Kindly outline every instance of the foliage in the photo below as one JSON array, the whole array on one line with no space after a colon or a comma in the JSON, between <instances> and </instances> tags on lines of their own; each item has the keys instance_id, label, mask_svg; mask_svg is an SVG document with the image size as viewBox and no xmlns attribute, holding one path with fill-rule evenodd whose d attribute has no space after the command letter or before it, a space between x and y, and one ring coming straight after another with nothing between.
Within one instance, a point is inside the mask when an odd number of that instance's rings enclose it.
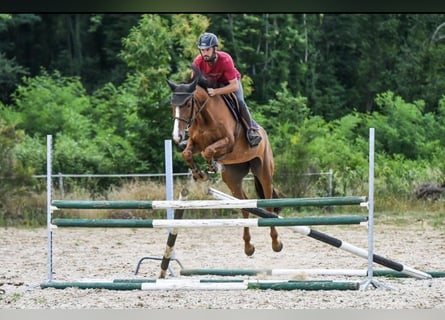
<instances>
[{"instance_id":1,"label":"foliage","mask_svg":"<svg viewBox=\"0 0 445 320\"><path fill-rule=\"evenodd\" d=\"M427 184L442 185L444 178L444 172L438 168L432 167L428 161L419 161L407 160L400 156L396 156L390 159L381 156L377 153L375 169L376 175L374 189L375 187L375 197L380 205L375 209L380 210L392 210L399 210L397 203L401 205L405 211L413 203L419 202L415 194L421 185ZM422 210L427 211L441 211L440 207L443 205L443 201L437 201L437 204L431 202L429 203L424 201Z\"/></svg>"},{"instance_id":2,"label":"foliage","mask_svg":"<svg viewBox=\"0 0 445 320\"><path fill-rule=\"evenodd\" d=\"M197 53L196 39L204 31L216 32L220 40L220 48L232 54L241 73L248 104L255 120L267 130L275 156L276 182L285 194L296 196L327 195L326 180L308 174L334 170L334 195L363 194L367 189L369 128L376 128L376 193L383 198L397 197L411 202L413 191L422 182L444 183L445 149L444 41L438 29L445 20L444 14L290 14L276 13L242 14L0 14L0 34L3 40L0 44L0 118L3 138L0 180L12 174L18 191L29 182L25 179L30 172L43 173L46 168L45 135L52 134L54 138L54 171L66 173L131 173L164 171L164 143L171 135L170 90L165 80L186 81L190 73L189 64ZM120 182L106 180L99 183L87 182L94 193ZM186 171L180 152L174 151L174 172Z\"/></svg>"},{"instance_id":3,"label":"foliage","mask_svg":"<svg viewBox=\"0 0 445 320\"><path fill-rule=\"evenodd\" d=\"M81 83L77 78L65 77L56 72L52 76L43 71L41 76L25 79L24 85L19 86L14 95L15 111L8 108L4 110L4 115L9 121L17 123L17 127L23 130L28 134L17 147L17 156L25 163L39 172L46 172L46 135L51 134L54 138L54 168L55 172L72 173L80 172L91 173L106 173L112 171L125 171L132 165L138 162L137 157L131 145L120 132L115 132L108 121L96 121L94 126L94 118L86 115L92 112L91 98L87 95ZM119 119L114 119L116 124L119 123ZM105 120L109 120L104 114Z\"/></svg>"},{"instance_id":4,"label":"foliage","mask_svg":"<svg viewBox=\"0 0 445 320\"><path fill-rule=\"evenodd\" d=\"M14 90L21 77L27 75L28 71L22 66L18 64L15 58L9 59L6 57L4 53L0 52L0 101L9 101L9 93Z\"/></svg>"},{"instance_id":5,"label":"foliage","mask_svg":"<svg viewBox=\"0 0 445 320\"><path fill-rule=\"evenodd\" d=\"M304 83L306 68L304 58L306 39L304 35L305 31L303 25L303 15L287 14L276 14L264 13L262 14L241 14L209 15L212 22L211 31L219 35L220 40L224 42L224 50L230 52L242 74L247 75L253 80L254 85L252 97L258 104L263 104L274 96L283 82L287 81L291 92L300 92Z\"/></svg>"},{"instance_id":6,"label":"foliage","mask_svg":"<svg viewBox=\"0 0 445 320\"><path fill-rule=\"evenodd\" d=\"M376 102L382 112L375 112L368 118L367 125L370 127L375 127L379 132L379 143L378 147L385 153L401 155L409 159L431 159L430 156L435 154L436 149L444 144L440 140L440 125L433 114L424 112L425 103L421 100L411 103L407 103L400 97L394 95L391 91L377 95Z\"/></svg>"},{"instance_id":7,"label":"foliage","mask_svg":"<svg viewBox=\"0 0 445 320\"><path fill-rule=\"evenodd\" d=\"M164 158L158 151L163 149L164 141L170 139L172 120L169 100L171 92L165 81L170 76L172 71L179 74L183 77L191 72L188 66L194 56L193 52L189 47L193 42L193 48L196 48L196 40L208 25L207 19L199 15L174 15L170 17L164 17L159 15L151 14L142 16L140 23L132 29L128 37L123 40L123 49L121 53L122 58L134 72L128 75L124 87L131 87L138 100L137 111L137 116L143 123L135 133L136 139L132 141L139 152L139 157L146 160L149 164L148 168L153 171L164 171ZM182 161L176 161L175 170L184 166Z\"/></svg>"},{"instance_id":8,"label":"foliage","mask_svg":"<svg viewBox=\"0 0 445 320\"><path fill-rule=\"evenodd\" d=\"M16 111L21 115L21 120L17 127L23 129L29 136L41 136L44 134L50 134L55 135L60 132L80 139L85 138L91 131L92 127L92 123L85 115L90 106L89 98L78 78L63 77L57 72L51 75L47 74L46 71L42 71L42 75L31 78L25 78L24 83L18 87L13 96Z\"/></svg>"},{"instance_id":9,"label":"foliage","mask_svg":"<svg viewBox=\"0 0 445 320\"><path fill-rule=\"evenodd\" d=\"M16 144L20 142L23 137L24 131L16 130L13 126L5 124L3 120L0 118L0 176L0 222L4 223L12 218L15 219L22 214L20 205L12 206L12 204L17 204L16 200L25 197L26 197L29 192L30 188L33 184L32 169L23 165L23 163L16 157L14 148Z\"/></svg>"}]
</instances>

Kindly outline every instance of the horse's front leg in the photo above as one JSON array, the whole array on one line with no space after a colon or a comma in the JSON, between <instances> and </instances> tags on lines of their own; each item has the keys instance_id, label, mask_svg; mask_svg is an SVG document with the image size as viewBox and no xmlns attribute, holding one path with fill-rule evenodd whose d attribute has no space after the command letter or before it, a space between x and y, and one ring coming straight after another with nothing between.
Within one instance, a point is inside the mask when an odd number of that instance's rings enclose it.
<instances>
[{"instance_id":1,"label":"horse's front leg","mask_svg":"<svg viewBox=\"0 0 445 320\"><path fill-rule=\"evenodd\" d=\"M206 147L201 153L202 157L206 160L208 167L208 171L214 173L218 172L218 168L217 163L214 159L232 151L234 143L234 140L227 137L225 138L218 140L212 144Z\"/></svg>"},{"instance_id":2,"label":"horse's front leg","mask_svg":"<svg viewBox=\"0 0 445 320\"><path fill-rule=\"evenodd\" d=\"M189 141L188 145L182 153L183 158L187 164L191 171L193 176L194 180L207 181L208 179L208 174L199 169L196 164L193 158L193 153L194 155L193 148L193 144Z\"/></svg>"}]
</instances>

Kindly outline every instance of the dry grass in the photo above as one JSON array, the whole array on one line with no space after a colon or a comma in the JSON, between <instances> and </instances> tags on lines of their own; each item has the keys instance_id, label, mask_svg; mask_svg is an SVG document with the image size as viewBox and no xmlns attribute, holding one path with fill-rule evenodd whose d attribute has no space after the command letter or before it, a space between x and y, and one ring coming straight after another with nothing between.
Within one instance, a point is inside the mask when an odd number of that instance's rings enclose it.
<instances>
[{"instance_id":1,"label":"dry grass","mask_svg":"<svg viewBox=\"0 0 445 320\"><path fill-rule=\"evenodd\" d=\"M445 228L445 202L440 200L436 201L425 201L377 196L374 204L376 223L387 223L403 225L416 221L420 221L437 228ZM61 195L59 190L54 188L52 199L81 200L159 200L167 198L164 182L149 180L135 180L125 182L120 186L113 186L101 194L94 194L80 187L73 187L69 193ZM31 194L13 199L7 204L9 214L1 216L0 225L33 226L46 224L46 191ZM66 209L53 212L53 217L96 218L158 219L165 218L166 214L165 210L125 210L119 209L97 210L86 210ZM188 200L196 200L215 199L208 194L208 188L211 187L226 193L230 193L227 187L222 181L214 180L204 183L197 183L192 180L178 179L174 181L174 199L178 199L180 192L184 189L188 189ZM367 214L366 208L358 208L354 206L345 206L332 208L315 208L311 207L297 208L285 208L279 215L286 216L293 216L337 214ZM210 210L186 210L185 217L190 218L216 218L221 217L230 218L240 217L239 210L208 209ZM251 198L255 198L253 183L249 180L245 182L245 190Z\"/></svg>"}]
</instances>

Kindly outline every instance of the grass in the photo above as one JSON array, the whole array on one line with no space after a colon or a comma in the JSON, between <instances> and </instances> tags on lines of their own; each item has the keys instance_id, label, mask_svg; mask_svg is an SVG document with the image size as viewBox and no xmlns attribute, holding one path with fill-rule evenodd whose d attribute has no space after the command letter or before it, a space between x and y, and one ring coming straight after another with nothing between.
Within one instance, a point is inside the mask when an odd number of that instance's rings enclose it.
<instances>
[{"instance_id":1,"label":"grass","mask_svg":"<svg viewBox=\"0 0 445 320\"><path fill-rule=\"evenodd\" d=\"M376 192L374 208L375 223L393 224L402 226L417 221L433 227L445 231L445 202L440 199L436 201L424 201L402 198L391 197L382 193ZM77 200L160 200L165 199L165 186L158 181L139 181L135 180L126 182L121 186L113 186L104 192L93 194L80 187L76 186L62 196L56 187L53 193L53 199ZM33 192L26 196L10 200L6 207L9 208L9 214L0 214L0 226L36 227L46 225L46 190L43 192ZM162 219L166 217L166 210L119 210L115 209L99 210L87 210L66 209L53 212L53 217L88 218ZM198 200L215 199L207 193L208 188L212 187L225 193L230 194L229 190L223 182L215 180L205 183L200 183L178 179L174 183L174 198L178 199L181 190L188 189L188 200ZM310 207L298 208L284 208L280 215L285 217L292 216L336 215L347 214L367 215L366 208L354 206L341 206L343 207L319 208ZM191 210L185 212L185 218L237 218L242 217L238 209L219 209ZM247 195L251 198L256 198L252 181L246 181L245 186ZM312 195L305 195L306 198Z\"/></svg>"},{"instance_id":2,"label":"grass","mask_svg":"<svg viewBox=\"0 0 445 320\"><path fill-rule=\"evenodd\" d=\"M404 212L398 211L386 211L384 212L375 212L375 222L379 224L388 224L400 226L407 226L412 224L419 223L423 226L430 226L436 229L441 230L445 233L445 212L415 211L408 211Z\"/></svg>"}]
</instances>

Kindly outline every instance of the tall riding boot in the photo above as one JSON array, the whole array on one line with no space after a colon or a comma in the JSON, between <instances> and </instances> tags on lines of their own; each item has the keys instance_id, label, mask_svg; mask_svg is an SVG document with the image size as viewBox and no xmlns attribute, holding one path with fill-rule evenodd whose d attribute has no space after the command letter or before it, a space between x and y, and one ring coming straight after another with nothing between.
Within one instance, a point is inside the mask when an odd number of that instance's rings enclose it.
<instances>
[{"instance_id":1,"label":"tall riding boot","mask_svg":"<svg viewBox=\"0 0 445 320\"><path fill-rule=\"evenodd\" d=\"M256 126L254 128L254 124L249 111L246 105L240 105L240 114L246 127L246 135L248 142L252 147L256 146L261 142L262 138Z\"/></svg>"}]
</instances>

